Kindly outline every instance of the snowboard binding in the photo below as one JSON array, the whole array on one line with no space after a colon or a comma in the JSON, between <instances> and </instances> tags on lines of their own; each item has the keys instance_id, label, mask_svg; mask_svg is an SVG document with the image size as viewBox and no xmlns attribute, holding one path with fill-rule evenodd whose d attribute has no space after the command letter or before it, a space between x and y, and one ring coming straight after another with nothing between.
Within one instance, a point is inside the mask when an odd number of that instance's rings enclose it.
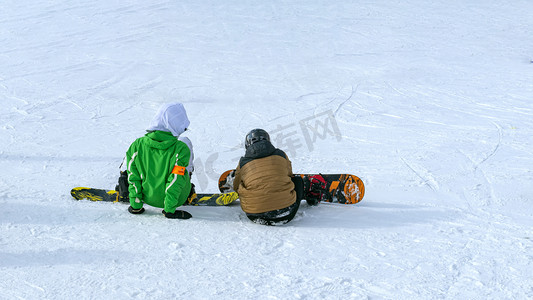
<instances>
[{"instance_id":1,"label":"snowboard binding","mask_svg":"<svg viewBox=\"0 0 533 300\"><path fill-rule=\"evenodd\" d=\"M220 178L224 178L223 180L219 180L219 190L224 193L233 192L234 192L233 185L235 177L235 170L228 170L222 174Z\"/></svg>"},{"instance_id":2,"label":"snowboard binding","mask_svg":"<svg viewBox=\"0 0 533 300\"><path fill-rule=\"evenodd\" d=\"M129 202L129 194L128 187L129 185L128 180L128 176L127 171L120 171L120 175L118 180L118 184L116 185L115 190L118 191L118 201L123 202Z\"/></svg>"},{"instance_id":3,"label":"snowboard binding","mask_svg":"<svg viewBox=\"0 0 533 300\"><path fill-rule=\"evenodd\" d=\"M308 177L305 181L305 198L308 204L313 206L319 204L320 202L329 198L329 193L327 189L326 190L327 184L326 180L325 180L322 175L315 175Z\"/></svg>"}]
</instances>

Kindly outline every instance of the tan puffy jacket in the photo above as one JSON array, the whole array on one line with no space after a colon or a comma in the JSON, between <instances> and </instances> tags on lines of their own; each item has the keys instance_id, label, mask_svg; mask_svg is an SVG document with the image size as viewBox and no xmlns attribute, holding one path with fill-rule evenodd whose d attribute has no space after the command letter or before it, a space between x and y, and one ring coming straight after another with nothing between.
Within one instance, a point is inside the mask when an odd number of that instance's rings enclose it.
<instances>
[{"instance_id":1,"label":"tan puffy jacket","mask_svg":"<svg viewBox=\"0 0 533 300\"><path fill-rule=\"evenodd\" d=\"M234 184L234 190L239 194L241 206L244 212L254 214L267 212L285 208L295 203L296 199L296 194L291 177L293 176L291 163L286 154L281 150L275 148L269 141L260 141L249 146L244 157L242 157L236 170Z\"/></svg>"}]
</instances>

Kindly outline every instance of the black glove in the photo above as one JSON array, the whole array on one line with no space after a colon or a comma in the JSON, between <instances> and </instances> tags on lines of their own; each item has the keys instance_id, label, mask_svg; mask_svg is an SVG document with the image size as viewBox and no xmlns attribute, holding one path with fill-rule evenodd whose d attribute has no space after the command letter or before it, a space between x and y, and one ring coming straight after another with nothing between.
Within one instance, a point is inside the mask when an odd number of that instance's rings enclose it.
<instances>
[{"instance_id":1,"label":"black glove","mask_svg":"<svg viewBox=\"0 0 533 300\"><path fill-rule=\"evenodd\" d=\"M192 217L193 216L189 213L185 211L179 210L177 210L173 213L168 213L163 210L162 212L165 216L166 218L175 219L188 219Z\"/></svg>"},{"instance_id":2,"label":"black glove","mask_svg":"<svg viewBox=\"0 0 533 300\"><path fill-rule=\"evenodd\" d=\"M140 214L144 213L145 210L144 207L142 207L139 209L135 209L131 206L129 206L128 211L132 214Z\"/></svg>"}]
</instances>

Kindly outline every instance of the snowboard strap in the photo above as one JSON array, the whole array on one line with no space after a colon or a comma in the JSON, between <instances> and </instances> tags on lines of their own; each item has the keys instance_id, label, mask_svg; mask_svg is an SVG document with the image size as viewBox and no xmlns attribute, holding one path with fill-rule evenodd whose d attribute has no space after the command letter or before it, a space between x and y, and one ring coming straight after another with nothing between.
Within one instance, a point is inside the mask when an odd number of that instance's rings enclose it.
<instances>
[{"instance_id":1,"label":"snowboard strap","mask_svg":"<svg viewBox=\"0 0 533 300\"><path fill-rule=\"evenodd\" d=\"M327 185L326 181L321 174L317 175L314 175L309 177L309 186L307 192L307 196L306 200L315 200L319 202L327 198L328 197L329 191L326 189Z\"/></svg>"}]
</instances>

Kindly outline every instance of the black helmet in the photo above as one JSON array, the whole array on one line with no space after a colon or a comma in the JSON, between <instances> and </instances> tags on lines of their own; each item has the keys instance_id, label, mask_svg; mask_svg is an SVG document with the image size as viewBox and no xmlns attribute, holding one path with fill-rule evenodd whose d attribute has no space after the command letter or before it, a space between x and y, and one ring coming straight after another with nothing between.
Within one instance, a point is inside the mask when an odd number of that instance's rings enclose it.
<instances>
[{"instance_id":1,"label":"black helmet","mask_svg":"<svg viewBox=\"0 0 533 300\"><path fill-rule=\"evenodd\" d=\"M265 130L261 129L253 129L246 135L245 142L245 147L246 149L251 145L259 141L264 140L270 141L270 139L269 135Z\"/></svg>"}]
</instances>

